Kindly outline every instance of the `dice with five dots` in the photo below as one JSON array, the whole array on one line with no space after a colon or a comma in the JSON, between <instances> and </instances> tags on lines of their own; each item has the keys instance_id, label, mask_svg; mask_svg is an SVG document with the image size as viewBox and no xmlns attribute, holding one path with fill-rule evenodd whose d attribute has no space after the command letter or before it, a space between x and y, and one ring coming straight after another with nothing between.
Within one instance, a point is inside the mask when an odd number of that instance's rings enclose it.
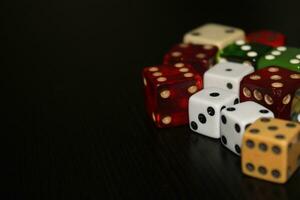
<instances>
[{"instance_id":1,"label":"dice with five dots","mask_svg":"<svg viewBox=\"0 0 300 200\"><path fill-rule=\"evenodd\" d=\"M300 124L300 87L295 93L294 97L292 101L291 113L291 117L292 121L299 122Z\"/></svg>"},{"instance_id":2,"label":"dice with five dots","mask_svg":"<svg viewBox=\"0 0 300 200\"><path fill-rule=\"evenodd\" d=\"M279 32L277 32L269 30L259 30L261 31L257 31L249 33L248 33L246 37L248 42L254 42L270 46L275 47L284 46L286 41L286 39L285 35Z\"/></svg>"},{"instance_id":3,"label":"dice with five dots","mask_svg":"<svg viewBox=\"0 0 300 200\"><path fill-rule=\"evenodd\" d=\"M198 133L209 137L216 138L220 138L220 114L221 110L225 108L226 106L230 106L239 103L239 99L237 94L218 88L207 88L209 89L204 89L196 93L190 97L188 109L189 109L189 114L190 128L194 131Z\"/></svg>"},{"instance_id":4,"label":"dice with five dots","mask_svg":"<svg viewBox=\"0 0 300 200\"><path fill-rule=\"evenodd\" d=\"M274 118L274 114L266 108L252 101L248 101L241 103L226 108L221 111L221 140L222 144L228 148L233 152L240 155L242 139L245 129L249 126L255 121L262 117Z\"/></svg>"},{"instance_id":5,"label":"dice with five dots","mask_svg":"<svg viewBox=\"0 0 300 200\"><path fill-rule=\"evenodd\" d=\"M166 65L150 67L144 68L143 73L145 96L146 107L148 114L153 120L157 127L169 127L181 125L188 123L188 100L190 96L202 88L202 77L190 66L185 64L179 63L181 64L170 65Z\"/></svg>"},{"instance_id":6,"label":"dice with five dots","mask_svg":"<svg viewBox=\"0 0 300 200\"><path fill-rule=\"evenodd\" d=\"M222 25L220 24L210 23L199 27L191 31L184 35L184 43L199 44L209 44L217 46L219 49L223 49L223 48L237 40L243 40L245 39L245 35L244 31L238 28Z\"/></svg>"},{"instance_id":7,"label":"dice with five dots","mask_svg":"<svg viewBox=\"0 0 300 200\"><path fill-rule=\"evenodd\" d=\"M256 66L258 59L272 49L272 47L257 43L247 43L243 40L239 40L234 43L230 45L229 45L222 50L220 54L221 58L221 60L225 60L235 62L248 64L254 66Z\"/></svg>"},{"instance_id":8,"label":"dice with five dots","mask_svg":"<svg viewBox=\"0 0 300 200\"><path fill-rule=\"evenodd\" d=\"M214 87L220 88L236 93L238 96L240 88L240 83L244 76L248 75L254 71L254 68L251 66L238 63L230 62L223 62L225 63L220 63L216 65L204 73L204 88L207 88Z\"/></svg>"},{"instance_id":9,"label":"dice with five dots","mask_svg":"<svg viewBox=\"0 0 300 200\"><path fill-rule=\"evenodd\" d=\"M278 119L260 118L247 128L243 138L242 149L242 170L246 175L278 183L285 183L297 169L300 163L300 124L294 122Z\"/></svg>"},{"instance_id":10,"label":"dice with five dots","mask_svg":"<svg viewBox=\"0 0 300 200\"><path fill-rule=\"evenodd\" d=\"M272 111L277 118L290 119L291 101L294 95L296 88L300 88L300 74L282 68L276 67L268 67L263 69L255 71L254 73L248 75L241 81L241 85L240 94L241 102L248 101L254 101L264 106Z\"/></svg>"},{"instance_id":11,"label":"dice with five dots","mask_svg":"<svg viewBox=\"0 0 300 200\"><path fill-rule=\"evenodd\" d=\"M169 65L169 64L173 65L177 63L184 63L189 64L194 67L194 68L199 74L203 75L205 71L209 69L211 66L215 64L216 60L216 55L218 51L218 47L211 45L202 45L182 44L178 44L180 45L175 45L164 57L164 64Z\"/></svg>"},{"instance_id":12,"label":"dice with five dots","mask_svg":"<svg viewBox=\"0 0 300 200\"><path fill-rule=\"evenodd\" d=\"M258 60L257 65L257 69L261 69L270 66L277 66L290 70L300 73L300 49L291 47L280 46L271 50L264 56L263 56Z\"/></svg>"}]
</instances>

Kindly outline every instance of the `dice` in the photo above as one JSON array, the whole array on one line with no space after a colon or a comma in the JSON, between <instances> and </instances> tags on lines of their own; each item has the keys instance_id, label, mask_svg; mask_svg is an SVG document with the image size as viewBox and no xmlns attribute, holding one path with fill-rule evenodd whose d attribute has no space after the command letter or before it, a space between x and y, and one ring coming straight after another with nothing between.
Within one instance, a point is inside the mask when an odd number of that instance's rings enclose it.
<instances>
[{"instance_id":1,"label":"dice","mask_svg":"<svg viewBox=\"0 0 300 200\"><path fill-rule=\"evenodd\" d=\"M179 63L181 64L156 66L144 68L143 72L143 76L145 96L145 101L146 107L148 114L153 120L156 126L161 128L165 127L169 127L181 125L188 123L188 100L190 96L199 90L203 87L202 81L202 77L190 66L185 64Z\"/></svg>"},{"instance_id":2,"label":"dice","mask_svg":"<svg viewBox=\"0 0 300 200\"><path fill-rule=\"evenodd\" d=\"M274 114L276 118L290 119L291 105L291 101L294 95L296 88L300 88L300 74L282 68L269 66L269 67L258 70L253 73L248 75L241 81L240 98L241 102L248 101L254 101L262 105L271 110Z\"/></svg>"},{"instance_id":3,"label":"dice","mask_svg":"<svg viewBox=\"0 0 300 200\"><path fill-rule=\"evenodd\" d=\"M222 144L232 151L238 155L240 155L241 151L241 145L244 132L253 122L262 117L273 118L274 114L266 108L252 101L248 101L246 102L240 103L236 105L232 106L226 108L221 111L221 122L220 126L221 134L221 140Z\"/></svg>"},{"instance_id":4,"label":"dice","mask_svg":"<svg viewBox=\"0 0 300 200\"><path fill-rule=\"evenodd\" d=\"M251 126L247 128L244 134L242 145L242 169L243 173L250 176L277 183L285 183L297 169L299 167L300 159L300 124L293 122L279 119L261 118L254 122Z\"/></svg>"},{"instance_id":5,"label":"dice","mask_svg":"<svg viewBox=\"0 0 300 200\"><path fill-rule=\"evenodd\" d=\"M213 87L221 88L236 93L237 95L239 94L240 86L240 82L243 78L245 76L253 72L254 68L251 66L237 63L229 62L223 62L216 65L204 73L204 88L208 88Z\"/></svg>"},{"instance_id":6,"label":"dice","mask_svg":"<svg viewBox=\"0 0 300 200\"><path fill-rule=\"evenodd\" d=\"M211 44L216 46L220 49L221 49L237 40L241 40L245 39L245 35L244 31L238 28L223 25L212 23L208 23L193 30L184 35L184 43L199 44Z\"/></svg>"},{"instance_id":7,"label":"dice","mask_svg":"<svg viewBox=\"0 0 300 200\"><path fill-rule=\"evenodd\" d=\"M218 47L211 45L200 45L184 44L180 44L175 46L164 56L164 60L163 63L167 65L173 65L177 63L183 63L190 64L199 74L203 75L205 71L209 69L210 67L216 63L216 55L218 51Z\"/></svg>"},{"instance_id":8,"label":"dice","mask_svg":"<svg viewBox=\"0 0 300 200\"><path fill-rule=\"evenodd\" d=\"M269 30L261 30L259 31L248 33L246 37L248 42L253 42L262 44L274 47L284 46L286 41L286 39L285 35L279 32L277 32Z\"/></svg>"},{"instance_id":9,"label":"dice","mask_svg":"<svg viewBox=\"0 0 300 200\"><path fill-rule=\"evenodd\" d=\"M261 57L258 61L257 65L257 69L261 69L270 66L277 66L300 73L300 49L291 47L280 46L280 47L275 48L270 51L264 56Z\"/></svg>"},{"instance_id":10,"label":"dice","mask_svg":"<svg viewBox=\"0 0 300 200\"><path fill-rule=\"evenodd\" d=\"M220 55L222 58L224 60L241 63L245 63L250 65L255 66L257 62L260 57L265 55L266 53L272 49L272 47L257 43L247 43L243 40L239 40L234 43L226 47L221 51Z\"/></svg>"},{"instance_id":11,"label":"dice","mask_svg":"<svg viewBox=\"0 0 300 200\"><path fill-rule=\"evenodd\" d=\"M220 138L220 111L226 107L226 106L230 106L239 103L239 99L237 95L228 91L218 88L207 88L209 89L204 89L196 93L190 97L188 111L189 109L189 116L190 128L194 131L200 134L213 138Z\"/></svg>"},{"instance_id":12,"label":"dice","mask_svg":"<svg viewBox=\"0 0 300 200\"><path fill-rule=\"evenodd\" d=\"M298 89L295 93L294 97L292 101L291 114L291 119L296 122L299 122L300 124L300 88L298 88Z\"/></svg>"}]
</instances>

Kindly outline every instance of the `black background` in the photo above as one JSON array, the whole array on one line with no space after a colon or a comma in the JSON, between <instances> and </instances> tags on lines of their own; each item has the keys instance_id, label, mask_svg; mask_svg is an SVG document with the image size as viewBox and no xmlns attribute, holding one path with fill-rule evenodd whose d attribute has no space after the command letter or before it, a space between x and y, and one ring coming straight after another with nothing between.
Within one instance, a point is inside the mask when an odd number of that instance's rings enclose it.
<instances>
[{"instance_id":1,"label":"black background","mask_svg":"<svg viewBox=\"0 0 300 200\"><path fill-rule=\"evenodd\" d=\"M217 22L243 28L247 31L265 28L281 31L287 35L289 45L300 47L300 5L299 1L207 1L141 1L135 0L104 1L98 0L74 1L7 1L1 3L2 32L1 37L3 51L1 55L2 99L4 100L1 111L4 116L2 136L4 143L1 170L3 183L0 189L2 199L14 198L22 199L29 194L34 199L134 199L206 199L214 197L220 199L299 199L300 171L285 185L276 185L244 176L241 172L239 158L220 145L219 141L207 138L193 133L186 127L182 127L158 130L145 115L141 74L142 67L161 63L163 54L174 44L180 42L185 32L207 22Z\"/></svg>"}]
</instances>

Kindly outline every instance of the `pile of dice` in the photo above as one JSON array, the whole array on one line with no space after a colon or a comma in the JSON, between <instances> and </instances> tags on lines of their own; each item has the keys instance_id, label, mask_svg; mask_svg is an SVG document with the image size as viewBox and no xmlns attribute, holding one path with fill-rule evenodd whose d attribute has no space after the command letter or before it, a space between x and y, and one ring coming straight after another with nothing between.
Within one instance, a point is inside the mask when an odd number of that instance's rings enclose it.
<instances>
[{"instance_id":1,"label":"pile of dice","mask_svg":"<svg viewBox=\"0 0 300 200\"><path fill-rule=\"evenodd\" d=\"M236 154L241 156L242 170L244 174L277 183L285 183L297 169L300 165L300 49L285 46L285 37L282 33L264 30L247 34L240 29L223 25L210 23L184 34L183 43L174 46L164 57L163 64L144 68L143 75L147 113L154 122L157 127L161 128L189 124L191 130L208 137L220 139L222 144Z\"/></svg>"}]
</instances>

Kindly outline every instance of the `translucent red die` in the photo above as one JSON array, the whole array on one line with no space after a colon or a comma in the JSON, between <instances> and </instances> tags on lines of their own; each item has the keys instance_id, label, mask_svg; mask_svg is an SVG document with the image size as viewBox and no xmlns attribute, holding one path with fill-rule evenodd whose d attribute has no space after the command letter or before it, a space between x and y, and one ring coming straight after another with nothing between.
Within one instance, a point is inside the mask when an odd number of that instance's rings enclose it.
<instances>
[{"instance_id":1,"label":"translucent red die","mask_svg":"<svg viewBox=\"0 0 300 200\"><path fill-rule=\"evenodd\" d=\"M165 65L149 67L144 68L143 73L143 78L145 94L145 101L147 113L154 122L157 127L170 127L187 124L188 122L188 101L190 96L201 89L202 89L203 85L202 77L189 65L181 63L178 63L174 65Z\"/></svg>"},{"instance_id":2,"label":"translucent red die","mask_svg":"<svg viewBox=\"0 0 300 200\"><path fill-rule=\"evenodd\" d=\"M168 64L167 65L171 64L172 65L176 63L183 63L190 64L196 71L202 75L208 69L213 65L216 63L216 57L218 50L219 49L215 46L211 45L202 45L182 44L178 44L173 47L164 57L164 64Z\"/></svg>"},{"instance_id":3,"label":"translucent red die","mask_svg":"<svg viewBox=\"0 0 300 200\"><path fill-rule=\"evenodd\" d=\"M246 37L248 42L254 42L259 43L270 46L275 47L284 46L286 42L286 38L284 34L278 32L267 30L261 30L259 31L248 33Z\"/></svg>"},{"instance_id":4,"label":"translucent red die","mask_svg":"<svg viewBox=\"0 0 300 200\"><path fill-rule=\"evenodd\" d=\"M255 72L244 77L241 83L240 90L240 102L249 101L254 101L266 107L271 110L275 115L275 117L283 119L290 119L291 105L293 97L295 93L296 89L300 87L300 74L295 72L274 66L270 66L256 71Z\"/></svg>"}]
</instances>

